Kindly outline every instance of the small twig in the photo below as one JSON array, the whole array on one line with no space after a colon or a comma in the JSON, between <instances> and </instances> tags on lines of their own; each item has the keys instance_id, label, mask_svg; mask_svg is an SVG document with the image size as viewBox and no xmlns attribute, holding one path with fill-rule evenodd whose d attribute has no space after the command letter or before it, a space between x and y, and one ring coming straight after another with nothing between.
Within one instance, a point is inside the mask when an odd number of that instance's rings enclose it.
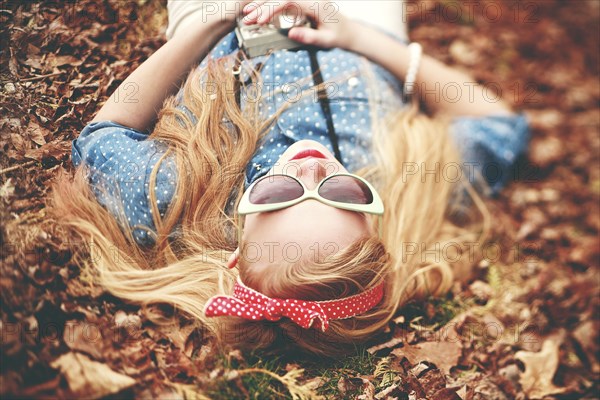
<instances>
[{"instance_id":1,"label":"small twig","mask_svg":"<svg viewBox=\"0 0 600 400\"><path fill-rule=\"evenodd\" d=\"M48 77L60 75L66 72L56 72L58 73L53 73L42 75L37 76L29 78L19 79L19 82L33 81L41 79Z\"/></svg>"},{"instance_id":2,"label":"small twig","mask_svg":"<svg viewBox=\"0 0 600 400\"><path fill-rule=\"evenodd\" d=\"M16 165L2 169L0 171L0 175L7 173L20 168L23 167L27 167L31 165L33 165L38 161L32 160L25 163Z\"/></svg>"}]
</instances>

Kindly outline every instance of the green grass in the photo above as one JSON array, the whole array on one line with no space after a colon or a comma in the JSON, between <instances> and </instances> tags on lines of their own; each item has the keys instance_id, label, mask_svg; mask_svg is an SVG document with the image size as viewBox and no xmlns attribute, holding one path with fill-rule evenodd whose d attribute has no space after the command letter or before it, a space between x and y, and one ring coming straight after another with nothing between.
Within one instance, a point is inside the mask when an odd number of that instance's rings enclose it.
<instances>
[{"instance_id":1,"label":"green grass","mask_svg":"<svg viewBox=\"0 0 600 400\"><path fill-rule=\"evenodd\" d=\"M379 363L379 374L371 382L377 387L385 387L394 378L381 362L381 357L377 357L367 352L365 348L358 348L352 355L335 359L317 359L301 362L299 368L306 369L300 380L304 381L318 377L322 379L321 386L317 389L316 393L327 398L337 399L342 398L338 389L338 384L341 378L348 378L374 375ZM229 379L228 371L225 374L216 378L209 389L205 391L206 395L212 399L217 400L256 399L293 399L287 388L277 379L265 373L255 372L244 374L234 379ZM220 363L222 369L227 371L258 369L269 371L283 377L287 372L285 368L289 360L285 361L280 357L251 354L245 356L245 360L241 361L235 359L231 360L222 357ZM353 398L363 392L358 384L355 390L349 390L344 394L343 398ZM383 381L384 385L380 385Z\"/></svg>"},{"instance_id":2,"label":"green grass","mask_svg":"<svg viewBox=\"0 0 600 400\"><path fill-rule=\"evenodd\" d=\"M364 375L373 375L380 358L368 353L365 348L359 348L354 355L347 356L333 361L327 365L317 365L311 372L311 376L319 376L323 379L323 383L317 392L327 398L340 398L338 384L341 378L349 378ZM357 395L361 394L362 391L359 386L355 392L346 392L344 397L353 398Z\"/></svg>"},{"instance_id":3,"label":"green grass","mask_svg":"<svg viewBox=\"0 0 600 400\"><path fill-rule=\"evenodd\" d=\"M433 329L443 326L450 321L456 316L473 305L473 300L457 297L453 297L450 293L444 297L431 297L423 301L408 302L399 312L405 319L406 323L413 326L427 327Z\"/></svg>"},{"instance_id":4,"label":"green grass","mask_svg":"<svg viewBox=\"0 0 600 400\"><path fill-rule=\"evenodd\" d=\"M362 393L362 388L358 381L356 385L348 384L349 390L341 396L338 386L341 378L368 377L377 390L382 390L393 382L396 374L389 369L389 358L372 355L363 347L357 347L353 354L333 359L314 358L291 360L289 356L276 356L257 353L247 354L240 360L233 358L222 357L218 365L226 372L216 378L206 393L211 399L220 400L253 399L292 399L288 389L277 377L269 375L265 370L275 374L280 378L285 377L288 363L298 363L297 368L305 369L297 384L318 377L323 379L316 393L329 399L354 398ZM399 313L405 316L405 325L418 329L437 329L447 323L460 313L473 305L473 300L449 295L439 298L431 297L425 301L408 303ZM247 371L234 379L235 370Z\"/></svg>"},{"instance_id":5,"label":"green grass","mask_svg":"<svg viewBox=\"0 0 600 400\"><path fill-rule=\"evenodd\" d=\"M212 388L206 392L211 399L217 400L254 399L260 400L281 399L290 399L292 398L283 384L269 375L262 373L251 373L242 375L238 378L230 380L223 376L216 379ZM261 369L269 371L281 376L285 375L285 363L281 362L280 357L268 356L262 357L254 354L250 354L245 356L244 360L221 358L222 369L227 370Z\"/></svg>"}]
</instances>

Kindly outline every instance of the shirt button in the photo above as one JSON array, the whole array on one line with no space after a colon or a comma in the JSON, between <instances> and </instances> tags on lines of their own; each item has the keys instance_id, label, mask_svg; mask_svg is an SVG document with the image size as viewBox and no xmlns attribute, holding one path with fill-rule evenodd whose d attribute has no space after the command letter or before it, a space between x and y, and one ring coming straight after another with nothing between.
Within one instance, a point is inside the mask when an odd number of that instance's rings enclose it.
<instances>
[{"instance_id":1,"label":"shirt button","mask_svg":"<svg viewBox=\"0 0 600 400\"><path fill-rule=\"evenodd\" d=\"M359 83L359 79L356 77L352 77L348 80L348 84L350 87L354 87L358 85Z\"/></svg>"}]
</instances>

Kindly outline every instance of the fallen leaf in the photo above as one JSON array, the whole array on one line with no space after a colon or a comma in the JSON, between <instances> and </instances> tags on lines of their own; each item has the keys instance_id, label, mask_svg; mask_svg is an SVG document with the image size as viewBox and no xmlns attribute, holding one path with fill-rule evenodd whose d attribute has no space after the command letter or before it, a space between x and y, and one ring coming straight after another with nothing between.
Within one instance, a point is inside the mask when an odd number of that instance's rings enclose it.
<instances>
[{"instance_id":1,"label":"fallen leaf","mask_svg":"<svg viewBox=\"0 0 600 400\"><path fill-rule=\"evenodd\" d=\"M79 321L73 320L66 322L64 332L63 339L67 345L71 350L76 350L87 354L96 359L103 359L103 348L102 335L100 329L95 324L91 324L84 321Z\"/></svg>"},{"instance_id":2,"label":"fallen leaf","mask_svg":"<svg viewBox=\"0 0 600 400\"><path fill-rule=\"evenodd\" d=\"M14 194L15 188L14 184L15 183L11 182L12 178L10 178L0 186L0 198L4 200L9 200L12 195Z\"/></svg>"},{"instance_id":3,"label":"fallen leaf","mask_svg":"<svg viewBox=\"0 0 600 400\"><path fill-rule=\"evenodd\" d=\"M530 398L535 399L542 398L548 395L562 393L567 389L555 386L552 381L559 364L559 348L564 336L562 334L552 336L544 341L541 351L537 352L519 351L515 354L515 358L523 362L525 366L525 370L520 376L519 381L522 386L524 393Z\"/></svg>"},{"instance_id":4,"label":"fallen leaf","mask_svg":"<svg viewBox=\"0 0 600 400\"><path fill-rule=\"evenodd\" d=\"M114 318L115 324L118 328L130 328L136 330L141 328L142 323L141 319L138 315L134 314L128 314L122 310L118 310L115 314Z\"/></svg>"},{"instance_id":5,"label":"fallen leaf","mask_svg":"<svg viewBox=\"0 0 600 400\"><path fill-rule=\"evenodd\" d=\"M179 397L174 395L171 393L165 392L164 395L160 395L159 398L165 399L176 398L190 399L203 400L210 400L210 398L198 392L198 387L195 385L188 385L175 382L170 382L169 384L178 395L180 395Z\"/></svg>"},{"instance_id":6,"label":"fallen leaf","mask_svg":"<svg viewBox=\"0 0 600 400\"><path fill-rule=\"evenodd\" d=\"M399 357L406 357L412 365L423 361L427 361L434 364L447 375L452 367L456 366L461 356L462 351L460 342L437 341L435 342L425 342L412 345L405 345L404 347L393 350L391 353Z\"/></svg>"},{"instance_id":7,"label":"fallen leaf","mask_svg":"<svg viewBox=\"0 0 600 400\"><path fill-rule=\"evenodd\" d=\"M451 43L449 50L452 57L459 62L466 65L473 65L477 63L480 57L476 49L473 48L470 44L465 42L461 40L456 40Z\"/></svg>"},{"instance_id":8,"label":"fallen leaf","mask_svg":"<svg viewBox=\"0 0 600 400\"><path fill-rule=\"evenodd\" d=\"M543 226L548 223L548 218L546 216L541 210L537 208L531 207L524 211L523 216L524 221L519 230L516 237L517 240L521 240L538 231ZM529 191L525 193L528 200L533 200L534 203L540 201L539 194L536 192Z\"/></svg>"},{"instance_id":9,"label":"fallen leaf","mask_svg":"<svg viewBox=\"0 0 600 400\"><path fill-rule=\"evenodd\" d=\"M592 372L596 374L600 373L600 366L596 357L598 346L598 330L595 326L595 321L588 320L577 327L572 334L574 338L578 341L585 353L591 365Z\"/></svg>"},{"instance_id":10,"label":"fallen leaf","mask_svg":"<svg viewBox=\"0 0 600 400\"><path fill-rule=\"evenodd\" d=\"M26 143L23 137L20 133L13 133L10 135L12 143L17 152L21 153L26 151L28 148Z\"/></svg>"},{"instance_id":11,"label":"fallen leaf","mask_svg":"<svg viewBox=\"0 0 600 400\"><path fill-rule=\"evenodd\" d=\"M166 335L182 352L191 357L194 347L188 345L189 343L190 336L197 328L197 326L193 324L188 324L180 327L181 329L173 330Z\"/></svg>"},{"instance_id":12,"label":"fallen leaf","mask_svg":"<svg viewBox=\"0 0 600 400\"><path fill-rule=\"evenodd\" d=\"M503 392L500 387L489 379L484 379L479 380L474 386L473 390L473 394L472 398L467 395L467 399L471 398L480 400L481 399L507 400L509 399Z\"/></svg>"},{"instance_id":13,"label":"fallen leaf","mask_svg":"<svg viewBox=\"0 0 600 400\"><path fill-rule=\"evenodd\" d=\"M477 298L486 302L490 300L494 293L494 289L487 283L480 280L475 280L469 287L472 294Z\"/></svg>"},{"instance_id":14,"label":"fallen leaf","mask_svg":"<svg viewBox=\"0 0 600 400\"><path fill-rule=\"evenodd\" d=\"M438 393L446 388L447 382L443 372L436 368L430 368L417 375L415 375L419 381L420 385L426 393L426 397L438 400L444 398L445 400L449 396ZM457 390L455 389L451 391L453 393Z\"/></svg>"},{"instance_id":15,"label":"fallen leaf","mask_svg":"<svg viewBox=\"0 0 600 400\"><path fill-rule=\"evenodd\" d=\"M382 399L395 398L391 396L393 392L395 394L399 392L403 394L405 393L401 391L400 378L396 383L394 383L387 388L377 393L374 397L374 399L378 399L376 400ZM397 398L399 397L394 397Z\"/></svg>"},{"instance_id":16,"label":"fallen leaf","mask_svg":"<svg viewBox=\"0 0 600 400\"><path fill-rule=\"evenodd\" d=\"M330 380L329 379L324 377L315 377L304 382L304 386L310 389L315 391L321 387L326 383Z\"/></svg>"},{"instance_id":17,"label":"fallen leaf","mask_svg":"<svg viewBox=\"0 0 600 400\"><path fill-rule=\"evenodd\" d=\"M357 400L374 400L375 390L375 386L371 383L369 379L367 379L363 378L363 383L362 388L363 390L361 395L357 396Z\"/></svg>"},{"instance_id":18,"label":"fallen leaf","mask_svg":"<svg viewBox=\"0 0 600 400\"><path fill-rule=\"evenodd\" d=\"M42 127L34 121L30 121L30 122L26 129L26 133L29 137L30 140L37 144L41 146L47 143L44 137L44 131Z\"/></svg>"},{"instance_id":19,"label":"fallen leaf","mask_svg":"<svg viewBox=\"0 0 600 400\"><path fill-rule=\"evenodd\" d=\"M153 370L155 367L155 363L153 354L156 344L153 340L147 338L135 341L131 340L126 341L126 346L122 351L115 355L113 355L113 360L121 359L123 372L129 375L143 375L147 371Z\"/></svg>"},{"instance_id":20,"label":"fallen leaf","mask_svg":"<svg viewBox=\"0 0 600 400\"><path fill-rule=\"evenodd\" d=\"M155 338L167 338L178 348L189 357L191 357L195 349L196 349L192 335L199 327L194 323L182 325L180 322L175 322L171 324L154 327L148 330L148 333ZM141 327L141 320L140 325Z\"/></svg>"},{"instance_id":21,"label":"fallen leaf","mask_svg":"<svg viewBox=\"0 0 600 400\"><path fill-rule=\"evenodd\" d=\"M80 297L89 296L92 298L96 298L100 296L105 291L100 285L96 285L92 282L87 280L83 280L78 277L76 278L72 278L67 281L67 288L66 292L71 296L76 297ZM86 275L83 275L88 277L89 273L85 271L81 273Z\"/></svg>"},{"instance_id":22,"label":"fallen leaf","mask_svg":"<svg viewBox=\"0 0 600 400\"><path fill-rule=\"evenodd\" d=\"M364 383L362 378L356 377L348 377L342 376L338 381L337 387L340 394L345 395L350 393L354 393L363 387Z\"/></svg>"},{"instance_id":23,"label":"fallen leaf","mask_svg":"<svg viewBox=\"0 0 600 400\"><path fill-rule=\"evenodd\" d=\"M555 128L562 124L565 118L563 113L555 109L549 108L550 109L534 110L526 110L525 113L527 115L528 121L532 129L547 130Z\"/></svg>"},{"instance_id":24,"label":"fallen leaf","mask_svg":"<svg viewBox=\"0 0 600 400\"><path fill-rule=\"evenodd\" d=\"M461 400L461 397L456 393L456 389L452 388L442 388L431 396L432 399L441 400Z\"/></svg>"},{"instance_id":25,"label":"fallen leaf","mask_svg":"<svg viewBox=\"0 0 600 400\"><path fill-rule=\"evenodd\" d=\"M70 153L71 149L71 143L60 140L54 140L56 141L49 142L38 148L29 150L25 153L25 157L33 160L40 161L53 158L53 159L60 160Z\"/></svg>"},{"instance_id":26,"label":"fallen leaf","mask_svg":"<svg viewBox=\"0 0 600 400\"><path fill-rule=\"evenodd\" d=\"M23 61L22 63L35 69L39 70L43 70L43 65L42 65L40 57L38 57L36 56Z\"/></svg>"},{"instance_id":27,"label":"fallen leaf","mask_svg":"<svg viewBox=\"0 0 600 400\"><path fill-rule=\"evenodd\" d=\"M371 354L373 354L380 350L385 349L392 348L404 342L405 337L395 337L390 340L384 343L370 347L366 350Z\"/></svg>"},{"instance_id":28,"label":"fallen leaf","mask_svg":"<svg viewBox=\"0 0 600 400\"><path fill-rule=\"evenodd\" d=\"M467 393L467 386L465 385L463 385L460 389L456 391L456 393L459 397L459 398L463 400L466 399Z\"/></svg>"},{"instance_id":29,"label":"fallen leaf","mask_svg":"<svg viewBox=\"0 0 600 400\"><path fill-rule=\"evenodd\" d=\"M80 353L71 352L63 355L51 363L52 368L59 369L65 378L68 384L70 389L76 397L83 398L92 398L94 399L117 393L136 384L136 381L130 377L116 372L112 370L105 364L94 361Z\"/></svg>"},{"instance_id":30,"label":"fallen leaf","mask_svg":"<svg viewBox=\"0 0 600 400\"><path fill-rule=\"evenodd\" d=\"M84 62L82 60L70 55L66 55L58 56L50 53L46 59L46 64L52 67L68 65L72 67L80 66Z\"/></svg>"},{"instance_id":31,"label":"fallen leaf","mask_svg":"<svg viewBox=\"0 0 600 400\"><path fill-rule=\"evenodd\" d=\"M558 162L564 158L565 148L563 141L560 139L553 136L542 139L537 139L532 140L530 152L530 159L537 165L542 168L545 168L553 164Z\"/></svg>"}]
</instances>

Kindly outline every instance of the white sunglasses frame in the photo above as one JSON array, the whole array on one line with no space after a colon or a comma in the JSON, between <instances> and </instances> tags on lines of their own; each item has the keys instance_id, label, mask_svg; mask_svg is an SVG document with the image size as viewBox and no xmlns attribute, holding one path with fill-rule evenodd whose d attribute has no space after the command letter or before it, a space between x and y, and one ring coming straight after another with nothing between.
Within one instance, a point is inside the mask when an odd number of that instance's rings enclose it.
<instances>
[{"instance_id":1,"label":"white sunglasses frame","mask_svg":"<svg viewBox=\"0 0 600 400\"><path fill-rule=\"evenodd\" d=\"M293 176L286 174L274 174L265 176L252 183L244 193L239 203L237 211L238 215L245 215L276 210L290 207L308 199L313 199L330 206L341 209L378 215L382 215L384 211L384 206L381 198L376 190L370 183L360 176L348 173L339 173L325 176L314 189L308 189L302 181ZM283 202L268 204L254 204L250 202L250 194L255 185L266 179L270 179L276 176L282 176L291 178L300 184L304 191L302 195L295 199ZM338 176L348 176L357 179L366 185L373 195L373 199L371 203L367 204L349 203L339 202L327 199L321 196L318 192L323 183Z\"/></svg>"},{"instance_id":2,"label":"white sunglasses frame","mask_svg":"<svg viewBox=\"0 0 600 400\"><path fill-rule=\"evenodd\" d=\"M308 189L301 180L293 176L286 174L271 174L258 179L249 186L244 193L238 205L237 213L238 221L238 247L241 243L243 226L241 219L245 215L282 209L290 207L308 199L314 199L322 203L332 207L352 211L373 214L379 216L378 231L379 238L382 239L384 205L380 196L374 187L366 180L358 175L347 173L338 173L324 177L314 189ZM304 193L296 199L278 203L259 205L250 203L250 193L254 186L263 179L268 179L274 176L283 176L291 178L296 181L302 186ZM369 189L373 196L373 201L368 204L346 203L329 200L319 195L318 191L325 181L336 176L349 176L357 179L365 184Z\"/></svg>"}]
</instances>

